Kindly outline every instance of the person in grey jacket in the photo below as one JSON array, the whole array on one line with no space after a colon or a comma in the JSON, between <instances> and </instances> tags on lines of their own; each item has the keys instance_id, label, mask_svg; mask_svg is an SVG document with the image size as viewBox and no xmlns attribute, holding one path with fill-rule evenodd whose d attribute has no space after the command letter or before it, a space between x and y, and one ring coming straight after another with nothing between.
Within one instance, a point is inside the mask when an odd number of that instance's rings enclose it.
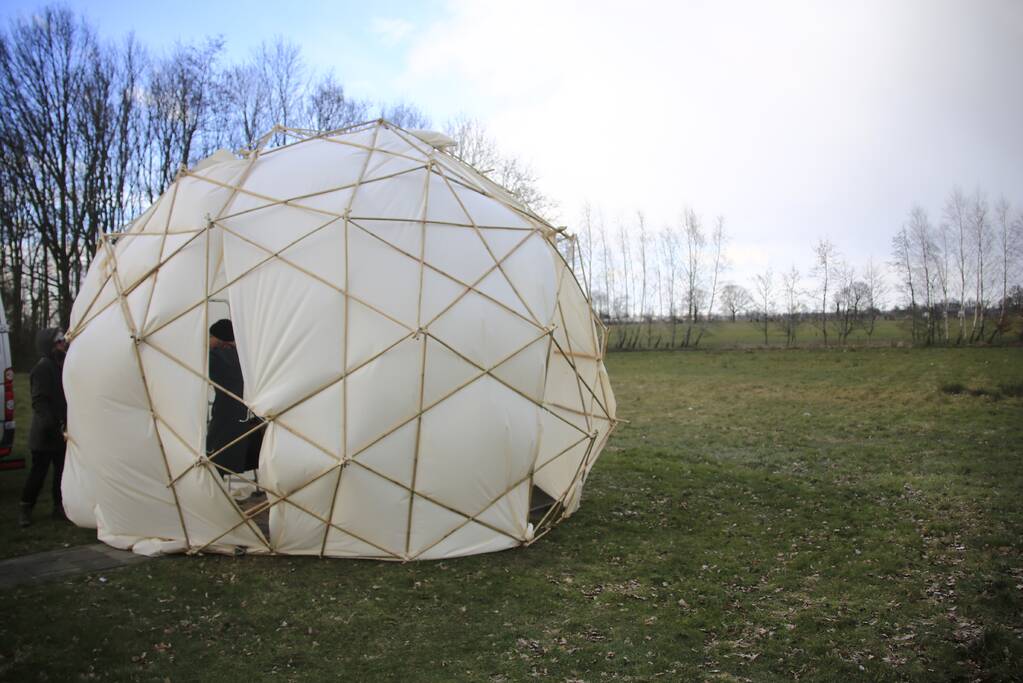
<instances>
[{"instance_id":1,"label":"person in grey jacket","mask_svg":"<svg viewBox=\"0 0 1023 683\"><path fill-rule=\"evenodd\" d=\"M65 458L66 438L67 404L62 383L62 369L67 346L63 333L57 328L47 328L37 332L36 345L40 357L30 373L30 384L33 415L29 436L29 446L32 456L31 468L22 493L19 520L20 526L25 527L32 523L32 513L51 463L54 470L52 483L53 517L60 520L66 520L62 502L61 481Z\"/></svg>"}]
</instances>

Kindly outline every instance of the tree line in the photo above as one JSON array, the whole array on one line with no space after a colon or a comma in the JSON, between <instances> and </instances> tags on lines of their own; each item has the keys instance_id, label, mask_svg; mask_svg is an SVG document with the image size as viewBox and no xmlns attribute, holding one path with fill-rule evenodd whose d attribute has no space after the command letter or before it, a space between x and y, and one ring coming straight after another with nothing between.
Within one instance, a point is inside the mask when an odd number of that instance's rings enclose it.
<instances>
[{"instance_id":1,"label":"tree line","mask_svg":"<svg viewBox=\"0 0 1023 683\"><path fill-rule=\"evenodd\" d=\"M609 326L609 349L660 348L697 348L716 323L745 321L754 326L766 346L773 333L780 333L786 346L801 344L808 333L816 344L846 344L855 332L870 343L881 319L897 320L913 343L926 345L988 343L1001 339L1023 339L1023 330L1018 329L1023 311L1023 210L1001 197L992 205L981 189L968 196L960 188L951 189L938 221L932 222L925 209L915 204L895 235L889 262L869 260L857 266L843 257L837 244L821 237L807 252L803 270L793 264L780 272L769 266L742 283L729 278L728 237L723 216L708 221L692 208L684 208L675 222L653 230L642 212L610 224L599 209L585 205L579 218L577 235L566 252L602 320Z\"/></svg>"},{"instance_id":2,"label":"tree line","mask_svg":"<svg viewBox=\"0 0 1023 683\"><path fill-rule=\"evenodd\" d=\"M430 128L431 120L421 109L407 102L377 103L350 96L334 73L318 73L305 62L299 45L280 38L260 44L245 60L227 61L223 38L211 37L180 44L163 53L152 52L130 35L118 40L104 40L86 20L63 7L50 6L11 21L0 36L0 283L13 345L20 355L31 352L32 331L52 323L67 326L73 301L102 234L120 229L158 197L183 169L221 149L245 151L270 130L270 139L258 141L273 146L286 142L286 133L279 127L327 131L382 117L406 129ZM444 127L459 143L460 156L518 195L537 211L545 211L551 203L537 188L533 171L517 157L502 154L480 122L460 116Z\"/></svg>"},{"instance_id":3,"label":"tree line","mask_svg":"<svg viewBox=\"0 0 1023 683\"><path fill-rule=\"evenodd\" d=\"M954 187L948 194L938 219L933 221L925 207L914 204L907 220L893 238L893 266L899 288L904 294L913 340L925 344L990 342L1010 331L1023 303L1023 291L1018 282L1023 254L1023 211L1014 208L1004 196L991 203L980 189L969 195Z\"/></svg>"}]
</instances>

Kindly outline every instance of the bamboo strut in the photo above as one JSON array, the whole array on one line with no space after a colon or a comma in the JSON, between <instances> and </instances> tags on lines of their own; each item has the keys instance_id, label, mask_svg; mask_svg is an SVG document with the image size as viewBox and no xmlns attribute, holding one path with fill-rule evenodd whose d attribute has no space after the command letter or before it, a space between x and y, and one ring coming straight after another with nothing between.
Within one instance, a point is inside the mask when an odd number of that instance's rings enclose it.
<instances>
[{"instance_id":1,"label":"bamboo strut","mask_svg":"<svg viewBox=\"0 0 1023 683\"><path fill-rule=\"evenodd\" d=\"M599 402L595 393L582 376L572 359L572 354L562 352L562 356L573 370L577 377L581 387L585 387L587 391L599 405L607 419L613 419L604 405ZM585 401L582 400L582 393L580 387L580 398L585 409ZM555 338L554 343L560 350L560 346Z\"/></svg>"},{"instance_id":2,"label":"bamboo strut","mask_svg":"<svg viewBox=\"0 0 1023 683\"><path fill-rule=\"evenodd\" d=\"M349 241L349 222L348 218L356 196L367 170L374 151L370 150L366 154L359 176L359 180L354 188L344 215L345 287L343 292L345 309L344 314L344 342L342 370L347 373L348 348L348 326L350 301L349 282L349 255L348 251ZM347 449L347 396L348 388L346 382L342 388L343 393L342 406L342 421L345 426L342 443L342 462L344 462ZM344 469L339 468L331 501L328 520L332 521L337 498ZM330 529L330 525L324 528L324 534L320 550L320 556L324 556ZM374 129L372 148L375 149L379 130L379 126Z\"/></svg>"},{"instance_id":3,"label":"bamboo strut","mask_svg":"<svg viewBox=\"0 0 1023 683\"><path fill-rule=\"evenodd\" d=\"M198 336L199 349L202 360L201 393L197 390L197 403L196 410L200 419L200 428L197 437L196 448L201 450L201 454L197 457L196 462L201 462L208 457L206 453L208 433L207 414L210 385L208 381L209 373L209 337L210 261L210 243L213 224L212 220L207 220L204 230L204 260L203 281L204 303L202 313L203 325ZM253 155L250 165L254 164L258 155ZM192 465L185 470L191 471ZM172 487L176 479L171 482Z\"/></svg>"},{"instance_id":4,"label":"bamboo strut","mask_svg":"<svg viewBox=\"0 0 1023 683\"><path fill-rule=\"evenodd\" d=\"M517 227L483 224L474 225L470 223L462 223L451 221L447 221L436 219L430 219L426 221L427 225L450 228L456 228L470 230L474 228L484 229L490 231L523 232L530 232L528 233L541 232L534 226L521 226ZM354 221L364 221L413 223L420 224L419 220L415 219L396 217L381 217L352 215L350 218Z\"/></svg>"},{"instance_id":5,"label":"bamboo strut","mask_svg":"<svg viewBox=\"0 0 1023 683\"><path fill-rule=\"evenodd\" d=\"M493 374L492 369L485 368L474 361L464 356L453 347L431 333L430 337L458 356L463 360L477 368L483 374L487 375L515 393L529 401L580 432L585 433L585 431L548 408L545 402L538 401L519 389L513 386L501 378ZM536 343L536 338L526 346ZM516 355L520 350L511 355Z\"/></svg>"},{"instance_id":6,"label":"bamboo strut","mask_svg":"<svg viewBox=\"0 0 1023 683\"><path fill-rule=\"evenodd\" d=\"M397 125L382 119L380 121L381 127L393 133L411 147L428 158L434 157L434 148L424 141Z\"/></svg>"},{"instance_id":7,"label":"bamboo strut","mask_svg":"<svg viewBox=\"0 0 1023 683\"><path fill-rule=\"evenodd\" d=\"M230 234L263 251L270 256L243 273L222 288L224 289L254 270L258 266L274 258L278 259L283 262L331 288L352 298L371 309L408 329L408 326L380 310L362 299L356 297L346 290L342 291L339 287L319 276L296 264L282 255L286 251L300 242L332 224L341 218L345 218L345 214L337 214L332 212L318 211L333 216L333 218L309 232L297 238L285 246L275 251L235 231L220 221L216 221L218 226ZM514 315L534 325L542 327L535 319L528 318L502 302L476 288L494 269L501 268L503 262L509 258L522 246L532 233L532 230L529 235L516 245L499 261L495 259L495 264L486 271L473 284L468 284L446 272L428 263L424 266L466 288L463 296L471 291L483 297ZM354 219L350 219L352 223L368 234L406 257L419 261L418 258L401 249L367 229L357 223ZM462 298L460 296L434 317L430 322L436 319ZM175 254L187 245L187 243L174 252ZM170 321L166 321L162 326L174 321L174 317ZM180 314L185 314L192 309L187 309ZM203 302L198 302L195 306L202 305ZM153 270L157 269L162 264L158 264ZM375 218L366 220L380 220ZM528 304L525 309L529 311ZM224 187L232 187L225 184Z\"/></svg>"},{"instance_id":8,"label":"bamboo strut","mask_svg":"<svg viewBox=\"0 0 1023 683\"><path fill-rule=\"evenodd\" d=\"M586 403L583 397L581 382L578 370L572 363L570 359L566 356L566 360L573 369L580 401L580 405L586 418L587 427L592 430L591 416L585 412ZM569 352L571 352L571 347L565 322L563 309L560 300L556 306L561 322L561 326L565 333L565 339L569 346ZM557 341L556 336L552 335L552 341L556 347L561 348Z\"/></svg>"},{"instance_id":9,"label":"bamboo strut","mask_svg":"<svg viewBox=\"0 0 1023 683\"><path fill-rule=\"evenodd\" d=\"M347 466L357 466L412 493L410 488L367 465L356 460L350 460L331 467L285 495L263 486L278 499L260 508L259 513L285 501L321 521L327 523L323 518L294 502L290 498L335 470ZM424 493L416 492L415 494L427 501L465 518L465 522L449 532L445 536L456 531L470 521L474 521L479 524L521 543L526 541L500 528L477 519L484 512L517 486L527 480L528 476L523 477L474 515L467 513ZM378 548L399 560L415 559L415 556L410 558L395 554L335 523L329 522L330 526ZM568 453L575 447L590 437L587 435L546 461L537 471ZM253 484L253 481L226 468L216 465L219 469L238 476L245 481ZM214 542L239 526L239 523L207 545ZM433 548L443 537L429 546ZM422 549L416 556L426 551Z\"/></svg>"},{"instance_id":10,"label":"bamboo strut","mask_svg":"<svg viewBox=\"0 0 1023 683\"><path fill-rule=\"evenodd\" d=\"M490 267L472 283L467 283L426 261L422 261L422 267L438 274L452 281L465 289L461 296L457 297L431 319L425 326L426 328L461 300L463 296L473 292L493 303L504 310L530 324L539 328L543 326L523 315L506 304L475 288L505 260L509 258L532 236L528 235L511 249L501 260ZM408 258L415 261L419 265L421 257L413 255L388 241L362 225L353 219L350 223L368 235ZM421 323L416 327L422 327Z\"/></svg>"},{"instance_id":11,"label":"bamboo strut","mask_svg":"<svg viewBox=\"0 0 1023 683\"><path fill-rule=\"evenodd\" d=\"M119 243L120 242L129 241L136 238L163 238L164 236L179 235L195 235L203 232L203 228L195 228L191 229L171 230L157 232L134 232L106 233L104 236Z\"/></svg>"},{"instance_id":12,"label":"bamboo strut","mask_svg":"<svg viewBox=\"0 0 1023 683\"><path fill-rule=\"evenodd\" d=\"M583 417L587 414L586 412L577 408L574 408L549 400L544 402L548 408L560 410ZM608 418L597 416L592 416L596 419L608 421ZM612 418L609 420L614 422L621 421L617 418Z\"/></svg>"},{"instance_id":13,"label":"bamboo strut","mask_svg":"<svg viewBox=\"0 0 1023 683\"><path fill-rule=\"evenodd\" d=\"M79 330L84 328L92 318L87 317L89 313L110 281L110 272L107 272L93 297L80 317L79 323L66 332L66 337L70 340L74 338ZM98 247L103 248L103 242L107 240L119 240L124 238L142 236L159 237L164 241L167 234L175 234L165 231L161 233L145 233L139 232L107 233L101 234ZM142 221L139 230L144 230L155 213L158 206L165 200L163 196L153 206L135 221L129 229L134 229L134 225ZM97 315L108 309L117 300L116 297L100 309ZM178 187L175 185L175 195Z\"/></svg>"},{"instance_id":14,"label":"bamboo strut","mask_svg":"<svg viewBox=\"0 0 1023 683\"><path fill-rule=\"evenodd\" d=\"M288 127L280 126L280 128L290 131L298 135L303 135L308 138L310 137L314 138L345 133L350 133L359 132L373 127L379 124L379 119L372 119L352 124L348 124L338 128L324 131L320 130L303 128L292 126Z\"/></svg>"},{"instance_id":15,"label":"bamboo strut","mask_svg":"<svg viewBox=\"0 0 1023 683\"><path fill-rule=\"evenodd\" d=\"M176 202L179 184L175 182L173 188L171 200L166 219L163 232L160 243L160 250L158 258L158 262L162 260L163 252L166 245L167 232ZM144 330L155 291L159 274L159 267L153 274L153 281L142 317L140 324L140 330Z\"/></svg>"},{"instance_id":16,"label":"bamboo strut","mask_svg":"<svg viewBox=\"0 0 1023 683\"><path fill-rule=\"evenodd\" d=\"M532 503L536 465L539 458L543 442L541 429L541 439L538 439L534 451L530 468L528 502L526 516L526 525L528 521L529 512L532 508ZM547 346L544 363L544 372L541 393L541 398L545 398L547 393L547 385L552 345L553 327L547 336Z\"/></svg>"},{"instance_id":17,"label":"bamboo strut","mask_svg":"<svg viewBox=\"0 0 1023 683\"><path fill-rule=\"evenodd\" d=\"M381 149L376 147L369 147L348 141L345 141L330 137L324 137L322 140L329 143L365 149L372 151L390 155L394 157L416 162L420 162L426 160L423 158L418 158L414 156L404 154L390 150Z\"/></svg>"},{"instance_id":18,"label":"bamboo strut","mask_svg":"<svg viewBox=\"0 0 1023 683\"><path fill-rule=\"evenodd\" d=\"M409 559L414 560L448 538L450 536L470 523L475 522L499 532L521 543L528 543L526 539L515 536L478 520L479 517L496 504L504 497L522 484L528 482L532 488L533 471L518 479L495 498L488 503L478 512L472 515L467 515L456 510L451 510L466 517L459 525L447 532L438 539L420 550ZM591 437L585 436L552 457L535 471L539 471ZM531 490L527 495L527 503L531 498ZM528 519L529 510L527 506L526 515ZM525 533L523 528L519 533ZM421 496L429 500L427 496Z\"/></svg>"},{"instance_id":19,"label":"bamboo strut","mask_svg":"<svg viewBox=\"0 0 1023 683\"><path fill-rule=\"evenodd\" d=\"M92 298L80 317L80 321L65 333L66 338L70 341L85 328L92 318L87 316L104 291L106 287L110 282L110 276L109 271L104 277L102 282L97 289L95 294ZM101 308L100 313L108 309L111 304L117 300L116 295L113 299ZM107 240L107 235L101 235L99 242L99 248L103 248L103 243Z\"/></svg>"},{"instance_id":20,"label":"bamboo strut","mask_svg":"<svg viewBox=\"0 0 1023 683\"><path fill-rule=\"evenodd\" d=\"M545 327L549 322L541 321L531 308L528 303L516 287L505 271L502 265L504 258L500 262L496 257L466 208L461 199L453 189L450 181L441 169L438 173L444 181L449 190L468 220L472 223L474 232L486 250L492 261L527 312L531 316L534 323L539 327Z\"/></svg>"},{"instance_id":21,"label":"bamboo strut","mask_svg":"<svg viewBox=\"0 0 1023 683\"><path fill-rule=\"evenodd\" d=\"M510 201L508 196L500 196L496 194L489 194L485 189L475 186L470 182L462 177L458 172L453 169L448 169L453 171L452 181L482 196L498 202L513 212L522 216L529 222L537 223L543 226L552 233L556 233L557 229L552 226L544 219L540 217L524 206L516 206L516 203ZM481 174L480 175L487 185L491 185L499 189L501 188Z\"/></svg>"},{"instance_id":22,"label":"bamboo strut","mask_svg":"<svg viewBox=\"0 0 1023 683\"><path fill-rule=\"evenodd\" d=\"M248 519L282 502L286 502L322 521L322 518L300 505L290 500L290 496L300 492L334 470L342 467L346 463L339 462L287 494L282 493L264 483L259 485L277 499L273 502L260 506L258 510L242 514ZM216 469L237 477L251 484L259 483L242 475L211 460L207 463ZM204 545L193 550L193 552L200 552L243 524L240 522ZM203 457L188 445L177 432L161 418L157 417L160 422L165 425L178 440L198 457ZM342 531L379 548L383 549L370 541L363 539L352 532L337 525L331 525ZM268 547L273 553L273 547Z\"/></svg>"},{"instance_id":23,"label":"bamboo strut","mask_svg":"<svg viewBox=\"0 0 1023 683\"><path fill-rule=\"evenodd\" d=\"M527 474L509 487L477 513L469 514L426 494L419 492L413 494L466 519L427 548L421 550L413 556L408 558L396 555L377 545L332 522L330 526L383 550L397 559L414 559L443 540L448 536L472 521L521 543L526 541L495 526L477 519L481 515L516 487L530 478ZM334 470L347 466L358 466L412 493L412 489L385 475L365 464L355 460L350 460L329 468L309 481L285 495L266 487L278 500L260 507L257 514L282 502L287 502L324 522L323 518L292 501L290 497L311 485ZM582 442L590 438L586 435L545 462L537 471L542 469L559 458L565 455ZM218 468L228 473L237 474L226 468L217 465ZM241 524L240 523L220 536L222 537ZM237 475L245 481L253 482L243 476ZM250 513L250 517L255 515Z\"/></svg>"},{"instance_id":24,"label":"bamboo strut","mask_svg":"<svg viewBox=\"0 0 1023 683\"><path fill-rule=\"evenodd\" d=\"M544 525L547 521L553 515L557 514L555 521L550 523L548 529L552 528L562 517L560 513L563 512L563 504L565 496L572 488L571 483L566 489L560 499L555 502L537 524L534 532L534 536L530 543L534 542L547 533L544 530ZM562 271L562 275L558 281L558 292L556 298L558 311L564 325L563 311L561 310L562 292L565 271ZM546 401L547 405L571 412L583 416L586 422L590 426L592 417L587 413L583 411L577 411L560 406L550 401ZM561 350L553 333L551 334L551 349L555 348ZM570 363L576 375L577 381L579 377L578 369ZM562 259L563 267L567 270L569 265ZM593 448L593 440L591 437L589 449ZM569 334L566 327L565 332L566 339L568 339ZM555 250L560 257L560 252ZM583 459L585 460L589 450ZM544 464L545 467L550 461ZM591 319L592 317L592 308L591 310ZM546 376L545 378L545 387L546 385ZM590 438L588 434L586 438Z\"/></svg>"},{"instance_id":25,"label":"bamboo strut","mask_svg":"<svg viewBox=\"0 0 1023 683\"><path fill-rule=\"evenodd\" d=\"M416 428L412 468L412 474L406 528L404 557L408 558L410 549L416 484L421 446L422 418L425 386L427 335L423 334L422 342L418 394L418 414L416 418ZM422 331L423 290L425 270L426 222L429 204L430 165L424 179L422 219L420 229L419 278L416 325L418 330Z\"/></svg>"},{"instance_id":26,"label":"bamboo strut","mask_svg":"<svg viewBox=\"0 0 1023 683\"><path fill-rule=\"evenodd\" d=\"M548 338L547 352L545 358L542 398L544 399L542 404L550 414L555 414L550 408L547 399L547 390L554 337L555 328L552 324ZM529 506L527 510L527 524L529 512L532 508L532 496L534 485L534 477L536 469L536 465L539 458L542 445L542 438L536 448L531 466L530 486L529 497ZM556 307L560 299L562 288L563 279L557 276L557 282L556 291L554 299ZM572 426L584 434L584 439L588 436L585 432L573 424ZM564 421L569 422L560 416L557 416ZM536 530L534 527L534 535Z\"/></svg>"},{"instance_id":27,"label":"bamboo strut","mask_svg":"<svg viewBox=\"0 0 1023 683\"><path fill-rule=\"evenodd\" d=\"M237 189L232 189L214 218L207 215L205 227L205 248L203 282L205 302L203 309L203 326L200 337L201 348L201 356L203 360L203 379L208 381L209 373L208 364L209 360L207 331L209 327L210 247L211 233L217 219L221 218L234 201L237 195ZM238 180L239 185L244 184L259 161L261 145L250 157L246 166ZM199 421L204 426L200 431L198 445L205 453L208 423L203 419ZM258 537L272 553L274 549L263 536L260 529L255 528ZM201 417L205 419L205 401L199 401L203 409ZM210 454L205 454L199 462L209 462ZM204 384L204 393L208 396L209 384ZM240 507L235 504L236 509L241 512ZM216 451L221 453L226 447ZM223 258L221 248L221 263Z\"/></svg>"},{"instance_id":28,"label":"bamboo strut","mask_svg":"<svg viewBox=\"0 0 1023 683\"><path fill-rule=\"evenodd\" d=\"M272 502L260 507L256 515L283 503L288 504L331 527L381 551L388 557L396 559L402 559L382 546L348 529L342 527L328 520L290 499L298 491L296 490ZM240 522L207 543L193 551L193 555L201 552L246 522L250 522L251 517L244 522ZM333 469L343 467L343 464L339 463L316 477L302 487L308 486L333 471ZM272 553L276 551L271 549Z\"/></svg>"},{"instance_id":29,"label":"bamboo strut","mask_svg":"<svg viewBox=\"0 0 1023 683\"><path fill-rule=\"evenodd\" d=\"M165 259L148 270L131 285L124 290L126 295L130 294L132 291L160 268L164 264L173 258L191 243L196 238L204 232L200 231L193 234L193 237L180 246ZM93 315L76 326L76 331L85 327L94 319L106 311L110 306L115 304L118 299L114 298ZM101 241L113 239L109 236L105 235ZM196 303L196 307L201 304L205 301ZM90 307L95 303L95 298ZM151 236L158 236L155 233ZM98 300L99 292L96 296Z\"/></svg>"},{"instance_id":30,"label":"bamboo strut","mask_svg":"<svg viewBox=\"0 0 1023 683\"><path fill-rule=\"evenodd\" d=\"M400 158L404 158L413 161L424 161L424 159L415 157L384 149L377 148L375 145L369 146L349 141L336 139L333 135L349 132L357 132L352 129L362 126L366 129L373 127L379 128L380 121L379 119L354 126L327 132L307 137L285 145L281 145L265 152L264 156L276 153L310 139L318 139L326 142L364 150L378 152ZM282 126L276 127L280 131L305 132L301 129L289 128Z\"/></svg>"},{"instance_id":31,"label":"bamboo strut","mask_svg":"<svg viewBox=\"0 0 1023 683\"><path fill-rule=\"evenodd\" d=\"M591 450L592 450L595 439L591 437L587 450L580 462L572 481L544 516L537 524L537 529L542 529L555 512L563 513L565 501L569 494L573 492L579 473ZM561 520L560 514L555 522ZM539 536L534 536L534 542Z\"/></svg>"},{"instance_id":32,"label":"bamboo strut","mask_svg":"<svg viewBox=\"0 0 1023 683\"><path fill-rule=\"evenodd\" d=\"M353 459L376 443L406 424L419 417L421 413L418 414L401 422L357 451L356 453L352 454L349 460L342 464L347 465L349 464L356 465L412 493L414 492L412 488L382 473L360 461ZM420 492L416 492L420 497L463 517L469 517L470 515L441 501ZM486 373L482 373L452 390L426 407L423 411L428 411L429 409L457 393L463 388ZM291 430L278 419L276 424L287 429L296 436L315 446L316 444L300 432ZM219 465L212 461L211 464L224 471L238 476L246 481L252 482L240 474ZM497 363L492 369L494 369L519 353L522 349L519 349ZM287 495L293 495L320 478L319 476L299 487ZM544 466L558 457L569 451L571 447L550 459ZM271 488L266 489L283 499L288 497L275 492ZM538 340L534 340L527 344L523 349L531 345ZM584 435L584 439L590 436L580 430ZM498 529L494 529L495 531L504 532ZM325 448L324 452L330 454Z\"/></svg>"},{"instance_id":33,"label":"bamboo strut","mask_svg":"<svg viewBox=\"0 0 1023 683\"><path fill-rule=\"evenodd\" d=\"M334 457L331 451L293 429L280 419L281 416L334 385L342 381L350 374L371 363L405 340L410 337L403 337L350 371L330 380L310 393L289 405L276 416L261 417L264 422L260 425L249 430L245 434L208 456L213 457L248 435L259 429L262 425L272 421L276 422L279 426L301 438L327 455ZM175 356L150 340L141 341L206 383L207 386L219 390L232 399L237 401L251 410L251 406L243 399L210 379L192 368Z\"/></svg>"},{"instance_id":34,"label":"bamboo strut","mask_svg":"<svg viewBox=\"0 0 1023 683\"><path fill-rule=\"evenodd\" d=\"M241 211L226 217L231 218L262 209L283 206L306 211L336 218L342 218L343 214L335 211L300 203L299 199L312 198L353 188L360 183L350 184L333 187L292 198L279 198L250 190L241 186L221 181L192 172L187 172L187 176L222 188L230 189L240 194L265 201L265 204ZM406 169L373 179L367 180L363 184L385 180L424 169L420 166L415 168Z\"/></svg>"},{"instance_id":35,"label":"bamboo strut","mask_svg":"<svg viewBox=\"0 0 1023 683\"><path fill-rule=\"evenodd\" d=\"M266 198L269 203L245 209L219 217L221 221L230 220L256 212L280 206L332 216L336 218L342 218L344 214L337 214L326 209L306 206L296 203L300 200L319 197L349 189L354 189L362 185L383 181L425 169L426 165L420 165L415 167L398 171L382 176L360 182L358 181L285 199L275 199L262 195L256 195L261 198ZM256 194L246 189L245 194ZM237 186L227 185L238 190Z\"/></svg>"},{"instance_id":36,"label":"bamboo strut","mask_svg":"<svg viewBox=\"0 0 1023 683\"><path fill-rule=\"evenodd\" d=\"M165 449L156 424L156 414L146 377L144 367L137 344L133 344L133 350L144 389L149 411L154 423L154 430L168 480L171 478L170 466ZM122 313L130 334L134 337L136 331L126 299L121 292L116 263L109 241L104 240L103 244L107 251L108 258L111 260L112 266L111 276L118 293L118 298L121 303ZM171 487L172 495L182 530L183 538L187 547L191 545L183 514L176 490Z\"/></svg>"},{"instance_id":37,"label":"bamboo strut","mask_svg":"<svg viewBox=\"0 0 1023 683\"><path fill-rule=\"evenodd\" d=\"M519 205L514 201L510 201L510 194L503 188L489 179L483 173L466 162L459 160L459 162L477 176L475 180L486 188L475 186L464 176L455 169L451 169L455 176L454 181L483 196L498 202L514 212L543 225L551 230L555 230L546 220L538 216L526 207ZM384 122L387 127L413 147L421 150L420 145L425 143L397 126ZM432 155L432 150L424 152ZM493 194L486 192L488 188Z\"/></svg>"}]
</instances>

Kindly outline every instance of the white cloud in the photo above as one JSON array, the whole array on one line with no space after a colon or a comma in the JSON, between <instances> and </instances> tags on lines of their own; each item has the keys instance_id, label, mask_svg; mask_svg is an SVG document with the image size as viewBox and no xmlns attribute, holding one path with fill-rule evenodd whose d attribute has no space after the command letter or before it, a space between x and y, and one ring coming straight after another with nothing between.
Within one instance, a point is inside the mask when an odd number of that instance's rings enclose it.
<instances>
[{"instance_id":1,"label":"white cloud","mask_svg":"<svg viewBox=\"0 0 1023 683\"><path fill-rule=\"evenodd\" d=\"M828 234L857 264L886 256L890 238L914 200L937 209L952 184L981 185L994 194L1023 188L1023 133L1014 121L1023 120L1023 94L1010 86L1023 59L1023 5L992 1L980 7L953 2L875 2L864 3L604 3L584 2L450 3L448 16L419 32L411 42L401 86L426 108L443 116L463 111L485 120L502 145L532 162L571 223L585 199L601 205L609 215L627 215L642 207L655 226L675 219L682 206L690 203L707 218L724 213L736 247L736 269L772 263L776 270L809 263L811 241Z\"/></svg>"},{"instance_id":2,"label":"white cloud","mask_svg":"<svg viewBox=\"0 0 1023 683\"><path fill-rule=\"evenodd\" d=\"M415 27L412 23L399 18L381 17L375 17L371 23L371 31L380 38L383 43L389 47L395 46L403 41L411 34Z\"/></svg>"}]
</instances>

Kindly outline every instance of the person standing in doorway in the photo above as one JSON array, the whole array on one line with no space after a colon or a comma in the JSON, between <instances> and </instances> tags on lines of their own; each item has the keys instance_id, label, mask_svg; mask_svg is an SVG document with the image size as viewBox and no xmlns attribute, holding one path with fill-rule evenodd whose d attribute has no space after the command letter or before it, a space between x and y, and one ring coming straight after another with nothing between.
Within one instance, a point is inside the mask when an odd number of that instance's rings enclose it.
<instances>
[{"instance_id":1,"label":"person standing in doorway","mask_svg":"<svg viewBox=\"0 0 1023 683\"><path fill-rule=\"evenodd\" d=\"M32 523L32 511L36 503L51 464L54 471L52 483L53 519L67 520L62 504L61 481L65 458L66 438L67 404L62 383L62 370L68 344L59 328L46 328L37 333L36 344L40 357L30 374L31 399L33 415L29 437L32 464L21 496L19 522L20 526L27 527Z\"/></svg>"},{"instance_id":2,"label":"person standing in doorway","mask_svg":"<svg viewBox=\"0 0 1023 683\"><path fill-rule=\"evenodd\" d=\"M250 427L248 423L249 411L246 405L235 398L244 396L244 382L231 321L227 319L220 319L209 328L209 379L214 384L215 394L208 427L206 447L207 453L220 468L221 476L227 476L228 472L240 473L246 470L248 443L244 436Z\"/></svg>"}]
</instances>

